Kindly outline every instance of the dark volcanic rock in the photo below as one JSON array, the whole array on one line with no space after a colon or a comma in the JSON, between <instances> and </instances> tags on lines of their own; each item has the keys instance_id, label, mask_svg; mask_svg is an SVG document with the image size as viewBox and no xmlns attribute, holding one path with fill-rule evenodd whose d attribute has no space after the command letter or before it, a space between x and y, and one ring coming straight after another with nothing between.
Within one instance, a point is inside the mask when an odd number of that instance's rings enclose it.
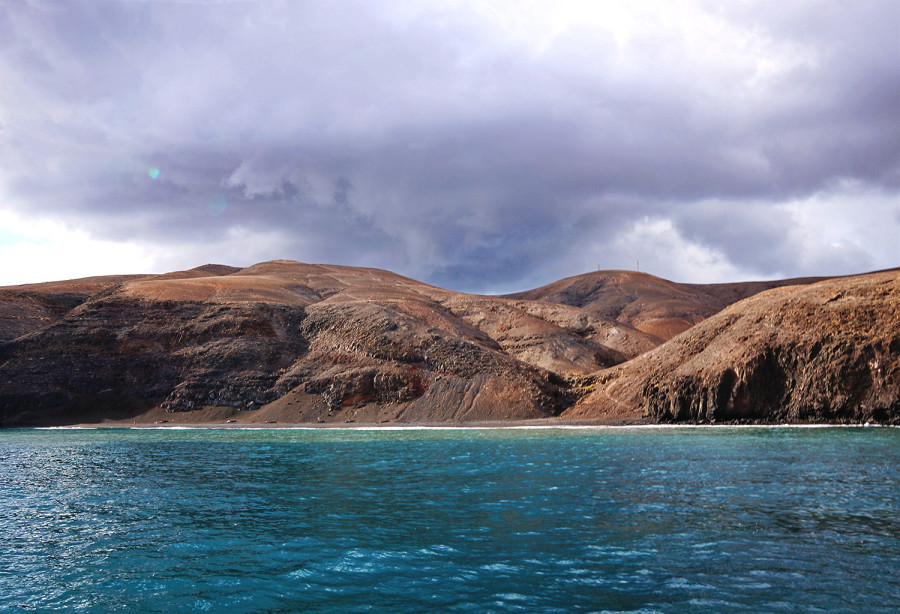
<instances>
[{"instance_id":1,"label":"dark volcanic rock","mask_svg":"<svg viewBox=\"0 0 900 614\"><path fill-rule=\"evenodd\" d=\"M162 408L185 411L207 404L247 407L258 406L276 397L270 390L276 381L278 370L289 365L294 357L305 349L305 340L296 332L304 314L302 308L256 304L223 305L188 302L152 301L124 297L114 293L90 300L48 328L0 346L0 420L39 419L36 413L89 403L93 397L112 393L119 399L161 399Z\"/></svg>"},{"instance_id":2,"label":"dark volcanic rock","mask_svg":"<svg viewBox=\"0 0 900 614\"><path fill-rule=\"evenodd\" d=\"M224 265L209 264L189 270L173 272L162 275L134 275L100 276L73 280L32 284L0 288L0 342L7 341L39 330L51 324L79 305L98 293L125 282L143 279L184 279L205 276L218 276L231 274L241 270Z\"/></svg>"},{"instance_id":3,"label":"dark volcanic rock","mask_svg":"<svg viewBox=\"0 0 900 614\"><path fill-rule=\"evenodd\" d=\"M38 292L30 290L12 289L0 289L0 342L8 341L41 329L54 322L86 300L90 295L74 292Z\"/></svg>"}]
</instances>

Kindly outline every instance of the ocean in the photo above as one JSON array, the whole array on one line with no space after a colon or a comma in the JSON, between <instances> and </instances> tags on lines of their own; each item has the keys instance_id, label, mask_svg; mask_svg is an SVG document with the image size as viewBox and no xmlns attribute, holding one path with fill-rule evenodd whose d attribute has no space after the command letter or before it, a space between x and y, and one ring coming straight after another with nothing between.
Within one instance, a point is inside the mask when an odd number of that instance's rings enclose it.
<instances>
[{"instance_id":1,"label":"ocean","mask_svg":"<svg viewBox=\"0 0 900 614\"><path fill-rule=\"evenodd\" d=\"M0 612L213 612L217 613L496 612L897 612L900 603L900 428L714 428L528 429L219 429L29 429L0 431Z\"/></svg>"}]
</instances>

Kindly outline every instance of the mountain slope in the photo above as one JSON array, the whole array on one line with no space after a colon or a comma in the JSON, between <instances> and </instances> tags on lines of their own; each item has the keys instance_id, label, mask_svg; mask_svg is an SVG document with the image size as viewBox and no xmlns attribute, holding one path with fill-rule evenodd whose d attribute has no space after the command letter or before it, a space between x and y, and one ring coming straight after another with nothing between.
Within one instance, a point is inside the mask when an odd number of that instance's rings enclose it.
<instances>
[{"instance_id":1,"label":"mountain slope","mask_svg":"<svg viewBox=\"0 0 900 614\"><path fill-rule=\"evenodd\" d=\"M825 278L803 278L775 281L722 284L683 284L669 281L644 273L629 271L598 271L564 279L533 290L509 295L513 298L547 302L573 306L594 314L628 324L641 331L663 340L669 339L735 302L767 289L789 285L802 285L819 281Z\"/></svg>"},{"instance_id":2,"label":"mountain slope","mask_svg":"<svg viewBox=\"0 0 900 614\"><path fill-rule=\"evenodd\" d=\"M21 285L0 288L0 342L10 340L38 330L51 324L95 294L114 286L131 281L142 279L176 279L215 275L225 275L241 270L234 267L209 264L186 271L175 272L162 275L124 275L102 276L63 281Z\"/></svg>"},{"instance_id":3,"label":"mountain slope","mask_svg":"<svg viewBox=\"0 0 900 614\"><path fill-rule=\"evenodd\" d=\"M384 270L273 261L241 269L216 265L162 275L97 278L0 289L0 424L60 424L137 416L197 421L220 420L300 422L428 422L552 418L611 421L780 420L897 420L897 271L781 288L753 294L781 282L689 286L635 273L589 274L509 297L476 296L440 289ZM663 344L661 338L695 320L701 323ZM711 318L718 307L739 301Z\"/></svg>"},{"instance_id":4,"label":"mountain slope","mask_svg":"<svg viewBox=\"0 0 900 614\"><path fill-rule=\"evenodd\" d=\"M875 422L900 422L900 274L897 270L768 290L732 305L657 348L629 362L599 373L592 391L564 414L567 418L644 419L652 421Z\"/></svg>"},{"instance_id":5,"label":"mountain slope","mask_svg":"<svg viewBox=\"0 0 900 614\"><path fill-rule=\"evenodd\" d=\"M44 327L0 345L0 421L79 420L94 407L109 406L191 411L210 406L253 409L281 400L291 420L460 420L546 417L556 415L572 403L566 377L580 376L625 360L629 354L595 342L583 330L572 331L528 312L513 301L453 293L381 270L275 261L213 276L171 275L128 279L99 291Z\"/></svg>"}]
</instances>

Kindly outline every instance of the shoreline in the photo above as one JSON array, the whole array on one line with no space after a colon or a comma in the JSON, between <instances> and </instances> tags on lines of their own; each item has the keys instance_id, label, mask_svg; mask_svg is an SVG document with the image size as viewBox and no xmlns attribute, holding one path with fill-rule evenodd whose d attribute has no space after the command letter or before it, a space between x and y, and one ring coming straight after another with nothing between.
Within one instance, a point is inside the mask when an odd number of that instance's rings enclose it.
<instances>
[{"instance_id":1,"label":"shoreline","mask_svg":"<svg viewBox=\"0 0 900 614\"><path fill-rule=\"evenodd\" d=\"M873 423L784 423L762 424L731 424L727 423L709 424L672 424L640 423L620 424L598 423L508 423L478 422L457 424L443 423L369 424L299 423L267 424L252 423L238 424L203 423L189 424L156 424L86 423L67 425L24 425L0 427L0 431L5 430L97 430L101 429L144 430L299 430L322 431L334 430L379 431L441 430L448 431L481 430L667 430L680 429L716 429L807 428L900 428L900 425Z\"/></svg>"},{"instance_id":2,"label":"shoreline","mask_svg":"<svg viewBox=\"0 0 900 614\"><path fill-rule=\"evenodd\" d=\"M795 427L813 428L844 427L880 427L899 426L888 423L810 422L708 422L704 423L682 422L655 422L633 416L622 416L617 419L568 418L559 416L524 419L444 421L436 420L408 421L394 417L385 419L382 412L369 412L365 414L342 412L323 420L310 419L301 412L281 411L275 406L252 411L239 410L227 407L207 406L190 412L165 412L158 407L136 412L105 412L101 410L67 420L63 415L1 424L0 429L142 429L255 430L262 429L277 430L378 430L393 431L408 430L535 429L584 430L619 429L736 428Z\"/></svg>"}]
</instances>

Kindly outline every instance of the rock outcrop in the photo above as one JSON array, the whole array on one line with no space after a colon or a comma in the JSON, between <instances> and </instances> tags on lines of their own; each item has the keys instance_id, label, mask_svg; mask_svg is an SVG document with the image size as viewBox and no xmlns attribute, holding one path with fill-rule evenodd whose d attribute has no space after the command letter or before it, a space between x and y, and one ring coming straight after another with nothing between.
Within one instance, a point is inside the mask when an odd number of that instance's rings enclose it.
<instances>
[{"instance_id":1,"label":"rock outcrop","mask_svg":"<svg viewBox=\"0 0 900 614\"><path fill-rule=\"evenodd\" d=\"M891 271L766 291L736 303L653 350L629 362L597 374L592 391L563 415L570 418L597 418L624 417L659 422L859 422L900 423L900 271Z\"/></svg>"},{"instance_id":2,"label":"rock outcrop","mask_svg":"<svg viewBox=\"0 0 900 614\"><path fill-rule=\"evenodd\" d=\"M161 275L131 275L103 276L64 281L21 285L0 288L0 342L7 341L39 330L51 324L94 295L115 285L142 279L181 279L232 274L240 269L223 265L209 264L186 271L179 271Z\"/></svg>"}]
</instances>

